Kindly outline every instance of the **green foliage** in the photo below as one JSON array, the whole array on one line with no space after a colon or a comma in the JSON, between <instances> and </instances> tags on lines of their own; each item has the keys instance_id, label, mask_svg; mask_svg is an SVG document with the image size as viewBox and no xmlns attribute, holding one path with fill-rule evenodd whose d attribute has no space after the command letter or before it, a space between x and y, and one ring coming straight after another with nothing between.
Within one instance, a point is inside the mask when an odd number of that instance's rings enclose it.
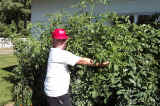
<instances>
[{"instance_id":1,"label":"green foliage","mask_svg":"<svg viewBox=\"0 0 160 106\"><path fill-rule=\"evenodd\" d=\"M10 37L9 33L10 34L14 33L13 32L19 33L20 37L28 36L29 31L27 29L27 24L29 24L31 19L30 20L31 16L31 0L1 0L0 3L0 37Z\"/></svg>"},{"instance_id":2,"label":"green foliage","mask_svg":"<svg viewBox=\"0 0 160 106\"><path fill-rule=\"evenodd\" d=\"M159 85L160 75L159 71L160 67L160 52L159 48L160 44L160 31L154 28L149 25L141 25L131 24L127 17L118 17L117 15L113 14L104 13L99 16L95 16L91 13L84 11L82 13L78 12L78 13L74 15L70 15L61 13L59 14L51 15L49 19L50 21L50 25L43 26L45 25L38 24L39 30L35 29L35 30L40 32L41 36L39 39L29 38L25 41L18 40L14 39L16 52L16 56L18 57L19 65L19 70L22 82L19 84L23 84L23 89L19 90L22 92L25 87L29 86L33 92L28 90L28 93L32 93L32 97L34 97L34 101L32 99L32 103L36 102L36 104L42 104L44 95L43 92L43 84L42 84L44 80L47 61L49 48L53 45L51 45L50 33L53 29L58 28L63 28L67 30L67 34L72 37L68 42L67 50L68 50L77 55L91 58L98 62L110 61L110 66L101 68L77 65L76 67L70 67L71 73L71 87L73 103L73 106L106 106L104 105L113 106L155 106L159 105L160 101L159 92ZM19 99L22 103L27 104L24 100L28 100L27 95L22 95L23 99ZM108 25L108 20L114 23L113 25Z\"/></svg>"},{"instance_id":3,"label":"green foliage","mask_svg":"<svg viewBox=\"0 0 160 106\"><path fill-rule=\"evenodd\" d=\"M17 75L16 79L19 81L15 87L15 93L14 91L15 96L16 106L18 106L21 104L25 105L23 106L28 106L32 104L34 106L35 106L38 104L36 103L44 105L43 104L44 100L42 100L44 96L43 89L43 85L45 74L47 58L48 58L48 52L50 47L47 46L50 45L51 45L51 41L49 39L49 32L46 31L45 33L41 34L42 36L38 39L31 37L29 37L25 39L16 38L16 34L15 36L12 40L15 46L14 47L15 51L16 50L15 54L17 57L18 64L19 64L16 70L17 74ZM44 36L46 37L43 37Z\"/></svg>"},{"instance_id":4,"label":"green foliage","mask_svg":"<svg viewBox=\"0 0 160 106\"><path fill-rule=\"evenodd\" d=\"M154 105L158 105L157 98L158 94L156 94L159 90L158 86L157 86L159 78L158 79L159 67L159 44L160 46L159 37L160 31L155 29L148 25L142 25L138 26L134 24L130 24L127 19L128 18L124 18L128 23L123 24L121 21L118 21L118 17L112 17L115 22L114 26L109 26L103 23L108 19L103 14L103 18L99 19L98 17L89 16L85 14L81 14L81 15L68 18L69 23L63 26L73 38L68 42L68 50L80 56L89 57L101 63L101 62L109 60L110 62L109 67L104 68L86 67L78 66L72 69L72 89L74 104L76 106L86 106L109 105L120 105L124 106L135 105Z\"/></svg>"}]
</instances>

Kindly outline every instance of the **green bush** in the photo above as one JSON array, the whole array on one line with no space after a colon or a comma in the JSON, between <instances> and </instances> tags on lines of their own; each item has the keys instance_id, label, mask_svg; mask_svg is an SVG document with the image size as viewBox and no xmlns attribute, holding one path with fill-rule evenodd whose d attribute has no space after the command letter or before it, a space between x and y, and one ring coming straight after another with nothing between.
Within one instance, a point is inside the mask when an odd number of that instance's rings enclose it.
<instances>
[{"instance_id":1,"label":"green bush","mask_svg":"<svg viewBox=\"0 0 160 106\"><path fill-rule=\"evenodd\" d=\"M14 45L14 49L16 50L15 55L17 56L18 66L16 70L17 74L17 76L16 78L18 82L16 86L15 87L15 93L14 91L15 96L16 106L18 106L21 104L25 105L23 106L28 106L32 104L33 106L37 106L37 104L43 104L43 99L41 102L41 98L42 100L44 96L43 89L43 84L45 76L46 64L48 56L49 47L47 46L50 45L51 47L51 41L49 41L49 35L47 35L48 37L46 38L42 37L39 39L38 40L32 37L29 37L24 40L18 39L20 38L15 38L13 39ZM43 106L45 105L41 105Z\"/></svg>"},{"instance_id":2,"label":"green bush","mask_svg":"<svg viewBox=\"0 0 160 106\"><path fill-rule=\"evenodd\" d=\"M66 29L68 34L72 37L68 42L67 50L68 50L75 54L80 56L89 57L93 59L97 62L110 61L110 65L108 67L100 68L84 66L78 65L74 67L70 67L71 73L71 89L73 102L73 106L106 106L104 105L113 106L158 106L160 101L159 92L159 85L160 75L159 71L160 67L160 31L154 28L149 25L141 25L131 24L127 17L120 17L123 21L119 21L119 17L115 15L115 14L110 15L107 13L102 14L99 16L94 16L88 12L85 12L72 15L59 14L51 15L49 19L51 24L46 26L39 24L39 31L41 34L40 38L36 39L31 37L24 41L14 39L15 43L16 55L18 57L21 80L20 84L23 84L22 88L20 88L20 92L27 90L28 94L32 94L32 98L27 98L31 96L23 95L18 100L23 104L29 104L25 101L31 101L36 104L45 104L43 100L44 95L43 90L43 82L45 77L45 73L48 55L49 48L51 47L50 31L56 28L60 27ZM114 21L114 25L107 25L108 21ZM30 89L25 89L28 85Z\"/></svg>"},{"instance_id":3,"label":"green bush","mask_svg":"<svg viewBox=\"0 0 160 106\"><path fill-rule=\"evenodd\" d=\"M122 23L121 21L117 21L119 17L113 17L114 22L115 20L115 25L111 26L104 25L105 20L107 20L107 17L103 16L102 20L97 17L91 17L87 15L82 14L82 15L68 18L69 22L64 28L70 33L68 34L73 36L72 37L68 44L68 50L78 55L92 58L100 62L108 60L110 61L109 67L104 68L86 67L78 66L73 68L72 75L72 88L73 98L75 106L89 106L118 105L126 106L135 105L142 105L146 106L150 105L155 106L159 104L158 97L159 88L157 87L159 79L158 77L159 69L159 57L160 31L155 29L148 25L142 25L138 26L134 24L130 24L126 17L125 19L126 23Z\"/></svg>"}]
</instances>

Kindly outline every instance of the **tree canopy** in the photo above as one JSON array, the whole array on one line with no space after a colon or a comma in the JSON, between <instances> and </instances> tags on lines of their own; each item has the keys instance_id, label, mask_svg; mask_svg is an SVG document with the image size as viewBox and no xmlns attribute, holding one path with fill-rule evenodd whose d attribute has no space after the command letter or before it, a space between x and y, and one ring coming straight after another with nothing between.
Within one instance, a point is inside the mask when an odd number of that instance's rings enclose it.
<instances>
[{"instance_id":1,"label":"tree canopy","mask_svg":"<svg viewBox=\"0 0 160 106\"><path fill-rule=\"evenodd\" d=\"M28 30L27 32L27 24L30 23L31 19L31 0L0 0L0 37L9 37L11 33L16 32L16 33L20 33L21 36L27 36L29 32Z\"/></svg>"}]
</instances>

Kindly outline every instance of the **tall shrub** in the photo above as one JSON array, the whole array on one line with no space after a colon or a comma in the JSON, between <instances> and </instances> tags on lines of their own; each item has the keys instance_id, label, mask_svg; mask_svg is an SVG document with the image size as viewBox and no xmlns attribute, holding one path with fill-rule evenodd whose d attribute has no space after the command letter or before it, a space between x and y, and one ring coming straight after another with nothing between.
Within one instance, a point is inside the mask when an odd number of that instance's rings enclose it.
<instances>
[{"instance_id":1,"label":"tall shrub","mask_svg":"<svg viewBox=\"0 0 160 106\"><path fill-rule=\"evenodd\" d=\"M86 11L82 13L78 13L74 15L63 14L59 14L51 15L49 19L51 24L47 26L39 25L41 29L48 29L46 30L40 30L42 36L38 39L29 38L25 41L15 42L16 54L18 58L19 62L19 68L22 76L23 76L20 83L24 85L20 91L23 92L28 85L30 89L26 91L31 93L33 98L28 98L24 94L19 100L23 103L25 102L27 106L26 100L31 100L39 105L44 105L43 100L43 83L45 75L46 66L48 55L49 48L51 47L50 31L56 28L60 27L66 29L68 34L72 37L68 42L67 50L68 50L75 54L80 56L89 57L93 59L97 62L110 61L110 65L107 67L101 68L84 66L78 65L74 67L70 67L71 73L71 88L73 103L74 106L103 106L107 105L112 106L134 106L132 105L141 106L155 106L159 105L159 75L160 63L159 58L160 49L159 51L160 41L160 31L154 28L149 25L141 25L131 24L127 17L121 17L124 21L119 21L119 17L114 14L110 15L107 13L102 14L99 16L95 16ZM108 21L114 21L114 25L107 25ZM27 99L23 99L26 97Z\"/></svg>"},{"instance_id":2,"label":"tall shrub","mask_svg":"<svg viewBox=\"0 0 160 106\"><path fill-rule=\"evenodd\" d=\"M38 105L45 106L43 102L44 100L43 84L45 76L46 64L48 56L49 47L47 46L51 46L51 41L48 39L50 39L49 34L48 32L42 34L41 38L37 39L33 37L29 37L24 40L18 39L20 38L15 38L13 39L14 45L14 49L16 50L15 55L17 56L18 64L19 62L17 69L16 68L17 74L17 80L19 81L15 87L16 88L14 94L15 92L15 96L16 106L18 106L21 104L23 104L25 106L29 106L31 105L36 106ZM45 37L44 39L43 34L45 35Z\"/></svg>"}]
</instances>

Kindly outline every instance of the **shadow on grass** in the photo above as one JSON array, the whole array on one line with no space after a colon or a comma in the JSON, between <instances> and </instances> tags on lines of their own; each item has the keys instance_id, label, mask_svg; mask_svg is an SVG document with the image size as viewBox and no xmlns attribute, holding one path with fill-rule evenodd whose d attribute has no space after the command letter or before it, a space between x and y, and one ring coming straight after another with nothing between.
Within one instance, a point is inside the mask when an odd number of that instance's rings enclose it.
<instances>
[{"instance_id":1,"label":"shadow on grass","mask_svg":"<svg viewBox=\"0 0 160 106\"><path fill-rule=\"evenodd\" d=\"M1 78L5 79L4 80L8 81L13 84L16 85L17 83L18 81L19 83L19 79L17 78L15 69L17 66L18 65L15 65L11 66L3 68L2 69L11 73L13 73L7 76Z\"/></svg>"},{"instance_id":2,"label":"shadow on grass","mask_svg":"<svg viewBox=\"0 0 160 106\"><path fill-rule=\"evenodd\" d=\"M14 70L17 66L18 65L15 65L11 66L3 68L2 69L7 71L10 72L15 73Z\"/></svg>"},{"instance_id":3,"label":"shadow on grass","mask_svg":"<svg viewBox=\"0 0 160 106\"><path fill-rule=\"evenodd\" d=\"M13 94L14 90L14 87L17 83L18 82L20 81L16 78L16 74L15 69L17 66L18 65L14 65L10 66L7 67L1 68L4 72L5 71L10 73L5 75L6 76L1 76L2 79L8 82L6 84L10 85L10 84L14 86L9 86L9 88L7 87L6 89L11 89L8 91L12 94L10 95L15 95ZM0 106L6 106L3 104L8 104L6 103L11 102L9 101L7 101L2 104L0 104ZM12 101L14 101L14 96L13 96L11 101Z\"/></svg>"},{"instance_id":4,"label":"shadow on grass","mask_svg":"<svg viewBox=\"0 0 160 106\"><path fill-rule=\"evenodd\" d=\"M11 66L3 68L2 69L11 73L13 74L3 77L1 78L6 79L4 80L8 81L13 84L16 85L17 83L18 81L19 83L19 80L16 76L17 72L16 74L15 68L18 66L16 65L12 65L14 66Z\"/></svg>"}]
</instances>

